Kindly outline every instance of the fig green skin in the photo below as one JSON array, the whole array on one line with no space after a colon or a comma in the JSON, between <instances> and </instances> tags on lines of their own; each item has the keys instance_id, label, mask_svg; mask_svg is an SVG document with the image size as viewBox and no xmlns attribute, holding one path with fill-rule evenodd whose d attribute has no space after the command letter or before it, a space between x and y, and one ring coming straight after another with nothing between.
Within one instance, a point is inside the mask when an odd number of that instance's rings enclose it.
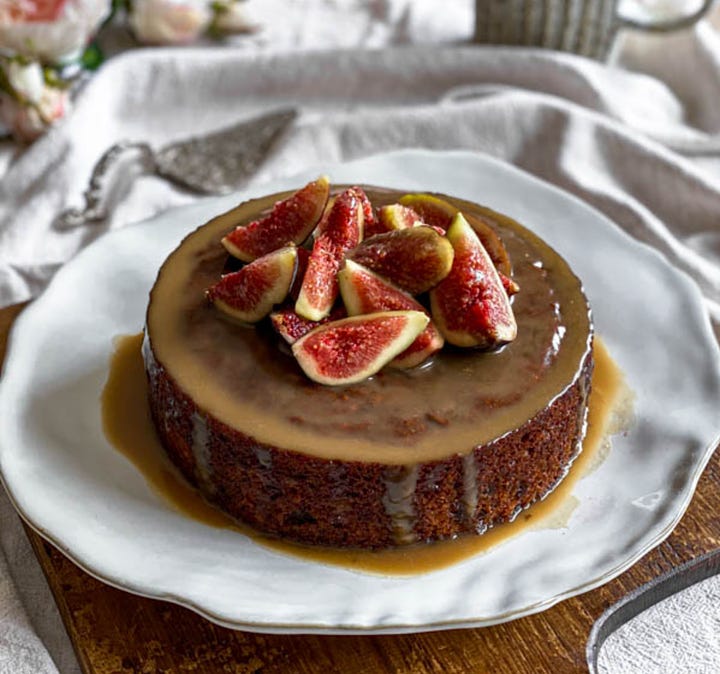
<instances>
[{"instance_id":1,"label":"fig green skin","mask_svg":"<svg viewBox=\"0 0 720 674\"><path fill-rule=\"evenodd\" d=\"M329 195L329 180L327 176L322 176L315 181L311 182L288 198L276 203L269 214L265 217L237 227L222 239L223 245L231 255L245 262L250 262L264 255L291 243L299 245L308 238L323 214Z\"/></svg>"},{"instance_id":2,"label":"fig green skin","mask_svg":"<svg viewBox=\"0 0 720 674\"><path fill-rule=\"evenodd\" d=\"M298 363L308 377L318 383L328 385L344 385L358 382L368 378L377 372L412 343L428 324L430 318L422 311L385 311L351 317L326 323L316 328L295 342L291 348Z\"/></svg>"},{"instance_id":3,"label":"fig green skin","mask_svg":"<svg viewBox=\"0 0 720 674\"><path fill-rule=\"evenodd\" d=\"M419 193L405 195L399 200L400 204L411 209L417 213L420 219L428 225L438 227L444 231L448 230L455 216L458 212L457 208L445 200L430 194ZM478 216L465 216L468 222L478 236L499 272L507 277L511 276L512 268L507 251L501 239L487 220L492 220L489 212L485 218Z\"/></svg>"},{"instance_id":4,"label":"fig green skin","mask_svg":"<svg viewBox=\"0 0 720 674\"><path fill-rule=\"evenodd\" d=\"M509 300L501 279L490 257L477 235L462 214L458 213L454 218L447 234L455 253L452 269L445 279L430 292L431 313L440 331L449 343L462 347L493 348L513 340L517 335L517 326Z\"/></svg>"},{"instance_id":5,"label":"fig green skin","mask_svg":"<svg viewBox=\"0 0 720 674\"><path fill-rule=\"evenodd\" d=\"M451 243L432 228L427 226L420 226L393 231L378 235L364 241L348 254L348 258L370 269L412 295L417 295L427 291L439 283L450 271L453 262L454 252Z\"/></svg>"},{"instance_id":6,"label":"fig green skin","mask_svg":"<svg viewBox=\"0 0 720 674\"><path fill-rule=\"evenodd\" d=\"M304 318L314 321L320 321L329 314L339 293L337 274L343 262L346 252L358 244L362 237L364 217L362 197L355 188L349 188L336 197L330 208L326 212L318 226L313 247L295 306L295 311Z\"/></svg>"}]
</instances>

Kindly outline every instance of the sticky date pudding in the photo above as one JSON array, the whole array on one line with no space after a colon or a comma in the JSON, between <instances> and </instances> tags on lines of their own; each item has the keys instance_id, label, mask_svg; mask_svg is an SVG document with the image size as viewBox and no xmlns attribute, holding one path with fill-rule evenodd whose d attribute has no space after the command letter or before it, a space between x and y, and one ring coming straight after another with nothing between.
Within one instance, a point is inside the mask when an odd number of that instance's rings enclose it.
<instances>
[{"instance_id":1,"label":"sticky date pudding","mask_svg":"<svg viewBox=\"0 0 720 674\"><path fill-rule=\"evenodd\" d=\"M143 348L153 421L166 452L186 477L212 504L262 532L313 545L380 548L482 533L489 527L509 520L551 491L563 478L582 445L593 360L591 314L580 282L564 260L537 236L509 218L473 203L442 195L411 195L380 188L331 188L318 179L303 211L288 192L251 200L197 228L164 262L150 295ZM286 218L296 218L287 237L272 230L275 243L264 249L262 229ZM252 248L255 253L236 261L238 251ZM470 274L463 265L481 265Z\"/></svg>"}]
</instances>

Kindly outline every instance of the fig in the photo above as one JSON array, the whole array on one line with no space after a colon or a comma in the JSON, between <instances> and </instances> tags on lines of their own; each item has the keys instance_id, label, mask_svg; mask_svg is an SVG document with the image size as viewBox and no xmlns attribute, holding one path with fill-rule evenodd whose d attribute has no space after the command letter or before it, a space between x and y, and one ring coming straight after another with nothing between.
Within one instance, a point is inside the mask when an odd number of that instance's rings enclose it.
<instances>
[{"instance_id":1,"label":"fig","mask_svg":"<svg viewBox=\"0 0 720 674\"><path fill-rule=\"evenodd\" d=\"M479 238L494 264L496 268L501 274L509 279L512 272L512 267L508 253L506 248L499 236L485 218L472 214L466 214L466 219Z\"/></svg>"},{"instance_id":2,"label":"fig","mask_svg":"<svg viewBox=\"0 0 720 674\"><path fill-rule=\"evenodd\" d=\"M300 366L309 378L321 384L336 385L356 383L370 377L410 345L425 328L430 318L422 311L387 311L355 316L326 323L316 328L295 342L291 348Z\"/></svg>"},{"instance_id":3,"label":"fig","mask_svg":"<svg viewBox=\"0 0 720 674\"><path fill-rule=\"evenodd\" d=\"M274 306L284 301L288 294L296 270L297 250L294 245L274 251L251 262L239 270L225 275L206 291L206 296L215 306L226 314L245 322L254 323L268 315Z\"/></svg>"},{"instance_id":4,"label":"fig","mask_svg":"<svg viewBox=\"0 0 720 674\"><path fill-rule=\"evenodd\" d=\"M491 348L513 340L517 333L517 326L508 297L498 273L489 255L477 235L462 214L457 213L447 233L447 237L454 249L454 258L451 271L430 293L431 313L440 331L448 342L457 346Z\"/></svg>"},{"instance_id":5,"label":"fig","mask_svg":"<svg viewBox=\"0 0 720 674\"><path fill-rule=\"evenodd\" d=\"M378 233L388 232L399 229L403 229L414 226L415 222L422 222L421 216L412 209L401 204L397 203L381 207L378 211L378 221L381 226Z\"/></svg>"},{"instance_id":6,"label":"fig","mask_svg":"<svg viewBox=\"0 0 720 674\"><path fill-rule=\"evenodd\" d=\"M378 233L378 221L373 206L364 190L358 186L354 186L352 189L357 193L361 201L363 213L363 237L368 237Z\"/></svg>"},{"instance_id":7,"label":"fig","mask_svg":"<svg viewBox=\"0 0 720 674\"><path fill-rule=\"evenodd\" d=\"M440 198L430 194L421 193L419 194L408 194L401 197L399 201L400 205L410 209L417 214L418 218L428 225L439 227L446 232L458 209L448 202Z\"/></svg>"},{"instance_id":8,"label":"fig","mask_svg":"<svg viewBox=\"0 0 720 674\"><path fill-rule=\"evenodd\" d=\"M430 194L405 194L399 201L400 204L410 208L417 213L420 219L428 225L438 227L446 232L459 209L445 200ZM511 265L507 251L502 241L491 225L484 218L471 214L464 214L468 222L475 231L497 268L508 277L511 273Z\"/></svg>"},{"instance_id":9,"label":"fig","mask_svg":"<svg viewBox=\"0 0 720 674\"><path fill-rule=\"evenodd\" d=\"M297 258L295 274L288 295L295 301L297 300L307 267L310 255L310 251L305 248L297 248Z\"/></svg>"},{"instance_id":10,"label":"fig","mask_svg":"<svg viewBox=\"0 0 720 674\"><path fill-rule=\"evenodd\" d=\"M361 196L355 188L349 188L336 197L331 208L327 210L317 228L313 247L295 306L295 310L300 316L313 321L319 321L329 314L339 292L337 280L337 274L343 261L346 251L358 245L362 235L364 216Z\"/></svg>"},{"instance_id":11,"label":"fig","mask_svg":"<svg viewBox=\"0 0 720 674\"><path fill-rule=\"evenodd\" d=\"M286 199L277 202L267 216L236 228L222 239L222 244L231 255L245 262L250 262L268 253L292 243L298 245L305 241L317 224L323 213L329 194L329 180L327 176L321 176Z\"/></svg>"},{"instance_id":12,"label":"fig","mask_svg":"<svg viewBox=\"0 0 720 674\"><path fill-rule=\"evenodd\" d=\"M449 241L430 227L420 226L394 231L378 235L364 241L348 254L348 258L370 269L412 295L423 293L436 285L449 273L453 258L453 248Z\"/></svg>"},{"instance_id":13,"label":"fig","mask_svg":"<svg viewBox=\"0 0 720 674\"><path fill-rule=\"evenodd\" d=\"M331 311L329 315L320 321L312 321L304 318L298 315L291 306L285 306L270 314L270 319L274 329L288 344L292 344L300 338L312 330L320 325L330 321L337 320L347 317L347 312L343 306L339 306Z\"/></svg>"},{"instance_id":14,"label":"fig","mask_svg":"<svg viewBox=\"0 0 720 674\"><path fill-rule=\"evenodd\" d=\"M425 311L424 307L411 296L383 279L373 272L348 259L344 268L339 272L338 277L341 295L350 316L390 310L406 310ZM444 340L431 320L410 346L392 360L390 366L404 369L413 367L420 364L443 346Z\"/></svg>"}]
</instances>

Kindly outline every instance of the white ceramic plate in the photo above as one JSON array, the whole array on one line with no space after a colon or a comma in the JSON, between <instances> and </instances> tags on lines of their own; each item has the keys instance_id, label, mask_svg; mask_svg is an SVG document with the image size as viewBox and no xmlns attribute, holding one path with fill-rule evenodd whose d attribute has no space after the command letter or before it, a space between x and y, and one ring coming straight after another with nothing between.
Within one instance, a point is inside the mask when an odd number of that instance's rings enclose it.
<instances>
[{"instance_id":1,"label":"white ceramic plate","mask_svg":"<svg viewBox=\"0 0 720 674\"><path fill-rule=\"evenodd\" d=\"M658 254L628 237L601 215L578 200L503 163L475 154L408 151L377 156L336 167L322 166L303 175L225 198L206 200L101 238L62 269L45 294L22 314L13 331L0 398L0 463L4 482L18 510L30 524L93 575L132 592L177 602L227 626L270 632L400 632L485 625L536 612L615 577L669 534L688 504L698 478L713 449L720 424L720 357L697 288ZM298 186L325 171L337 182L364 182L411 190L434 190L487 204L523 222L560 250L583 279L593 308L597 328L637 394L637 423L627 437L616 439L611 455L598 471L578 483L574 492L580 503L566 529L528 531L485 554L440 571L410 578L380 577L283 556L259 546L233 531L212 528L182 516L156 496L133 466L108 444L101 429L99 400L115 335L137 332L143 324L147 295L161 262L187 232L242 199Z\"/></svg>"}]
</instances>

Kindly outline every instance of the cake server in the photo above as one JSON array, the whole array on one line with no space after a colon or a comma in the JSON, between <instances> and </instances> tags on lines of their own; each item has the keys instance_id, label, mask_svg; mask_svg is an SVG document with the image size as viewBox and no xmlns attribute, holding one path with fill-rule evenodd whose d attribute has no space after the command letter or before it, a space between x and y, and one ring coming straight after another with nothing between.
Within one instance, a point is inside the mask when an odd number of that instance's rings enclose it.
<instances>
[{"instance_id":1,"label":"cake server","mask_svg":"<svg viewBox=\"0 0 720 674\"><path fill-rule=\"evenodd\" d=\"M253 174L264 160L275 142L297 116L297 109L284 108L242 121L234 125L206 135L174 142L156 151L144 142L122 141L110 147L96 163L84 194L85 207L64 210L56 219L55 226L62 229L104 220L108 214L104 202L114 183L107 176L128 153L134 152L143 173L155 174L191 191L202 194L223 194L239 187Z\"/></svg>"}]
</instances>

